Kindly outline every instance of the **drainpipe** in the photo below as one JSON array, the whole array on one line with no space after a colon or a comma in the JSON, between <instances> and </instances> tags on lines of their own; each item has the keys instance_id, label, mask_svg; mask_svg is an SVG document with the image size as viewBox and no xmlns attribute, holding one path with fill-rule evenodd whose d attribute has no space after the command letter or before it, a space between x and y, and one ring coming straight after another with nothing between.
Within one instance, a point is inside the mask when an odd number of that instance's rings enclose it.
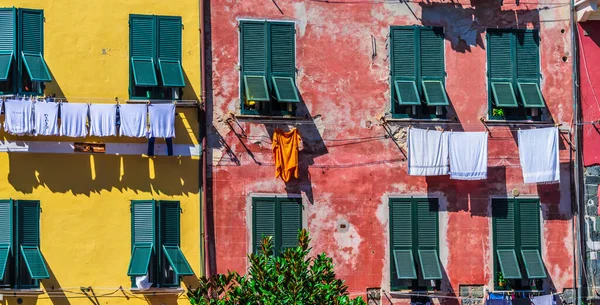
<instances>
[{"instance_id":1,"label":"drainpipe","mask_svg":"<svg viewBox=\"0 0 600 305\"><path fill-rule=\"evenodd\" d=\"M202 276L209 277L207 265L209 261L207 257L208 256L207 225L206 193L207 187L207 165L206 130L207 126L206 121L206 97L205 56L204 52L205 48L204 29L204 5L203 0L198 0L199 16L199 22L198 26L200 43L201 86L201 94L200 98L201 102L199 119L199 131L201 139L201 162L200 169L202 177L202 184L200 208L200 253L202 257L201 272Z\"/></svg>"},{"instance_id":2,"label":"drainpipe","mask_svg":"<svg viewBox=\"0 0 600 305\"><path fill-rule=\"evenodd\" d=\"M582 272L583 268L582 256L583 246L581 238L582 223L581 206L582 202L581 193L581 182L582 172L580 166L581 155L579 129L580 118L579 113L579 98L578 59L579 54L578 49L578 42L577 37L578 29L575 6L581 2L575 3L575 0L571 0L571 32L573 59L572 71L573 95L574 127L575 158L573 158L574 162L574 180L576 203L576 222L573 227L576 231L574 244L576 245L574 255L576 255L575 264L576 275L577 305L582 305L583 298L582 293L583 286ZM575 221L575 216L572 220Z\"/></svg>"}]
</instances>

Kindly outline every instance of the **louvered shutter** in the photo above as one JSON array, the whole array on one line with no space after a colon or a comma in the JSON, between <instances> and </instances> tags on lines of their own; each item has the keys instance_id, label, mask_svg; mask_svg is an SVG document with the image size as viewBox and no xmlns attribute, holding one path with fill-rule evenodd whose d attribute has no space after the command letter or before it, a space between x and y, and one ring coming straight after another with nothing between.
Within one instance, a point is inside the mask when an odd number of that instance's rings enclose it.
<instances>
[{"instance_id":1,"label":"louvered shutter","mask_svg":"<svg viewBox=\"0 0 600 305\"><path fill-rule=\"evenodd\" d=\"M271 79L270 80L270 85L273 89L279 103L280 102L290 102L299 103L299 98L295 82L295 30L294 23L272 22L268 23L269 35L269 66Z\"/></svg>"},{"instance_id":2,"label":"louvered shutter","mask_svg":"<svg viewBox=\"0 0 600 305\"><path fill-rule=\"evenodd\" d=\"M538 278L546 278L546 272L541 257L540 230L540 216L539 201L536 199L521 199L519 202L519 226L520 246L521 250L520 253L527 273L527 277L531 279Z\"/></svg>"},{"instance_id":3,"label":"louvered shutter","mask_svg":"<svg viewBox=\"0 0 600 305\"><path fill-rule=\"evenodd\" d=\"M524 106L530 108L537 108L546 107L539 87L540 71L539 40L539 36L538 31L526 30L528 31L518 31L515 33L516 41L516 73L518 90L520 98Z\"/></svg>"},{"instance_id":4,"label":"louvered shutter","mask_svg":"<svg viewBox=\"0 0 600 305\"><path fill-rule=\"evenodd\" d=\"M193 275L193 272L180 247L180 206L178 201L169 201L159 200L160 212L161 240L163 253L176 274L179 276Z\"/></svg>"},{"instance_id":5,"label":"louvered shutter","mask_svg":"<svg viewBox=\"0 0 600 305\"><path fill-rule=\"evenodd\" d=\"M49 278L49 274L46 265L39 247L40 245L40 210L39 201L19 200L17 202L18 214L18 224L19 230L18 234L20 243L20 251L31 278L36 280Z\"/></svg>"},{"instance_id":6,"label":"louvered shutter","mask_svg":"<svg viewBox=\"0 0 600 305\"><path fill-rule=\"evenodd\" d=\"M134 85L139 86L152 87L158 85L156 74L155 60L156 54L156 45L155 41L156 31L155 19L154 16L140 15L130 15L130 60L132 68L132 76L134 80Z\"/></svg>"},{"instance_id":7,"label":"louvered shutter","mask_svg":"<svg viewBox=\"0 0 600 305\"><path fill-rule=\"evenodd\" d=\"M253 101L270 101L266 80L267 72L267 35L265 22L243 22L240 24L241 36L240 44L241 60L241 68L245 99Z\"/></svg>"},{"instance_id":8,"label":"louvered shutter","mask_svg":"<svg viewBox=\"0 0 600 305\"><path fill-rule=\"evenodd\" d=\"M488 72L490 88L489 92L493 95L493 100L496 106L501 107L518 107L515 94L515 88L513 71L515 63L512 59L513 54L512 33L507 31L488 31L487 39L488 55Z\"/></svg>"},{"instance_id":9,"label":"louvered shutter","mask_svg":"<svg viewBox=\"0 0 600 305\"><path fill-rule=\"evenodd\" d=\"M279 253L283 253L284 250L288 248L293 248L297 246L298 242L298 234L302 227L302 204L300 198L278 198L278 202L281 214L280 219L281 223L280 228L279 247Z\"/></svg>"},{"instance_id":10,"label":"louvered shutter","mask_svg":"<svg viewBox=\"0 0 600 305\"><path fill-rule=\"evenodd\" d=\"M7 81L10 75L10 68L14 60L17 53L17 31L16 33L17 16L15 8L0 8L0 81Z\"/></svg>"},{"instance_id":11,"label":"louvered shutter","mask_svg":"<svg viewBox=\"0 0 600 305\"><path fill-rule=\"evenodd\" d=\"M417 239L419 263L424 280L436 280L442 278L441 268L437 252L438 246L438 213L439 209L437 200L433 199L415 199L417 219L416 225L417 227Z\"/></svg>"},{"instance_id":12,"label":"louvered shutter","mask_svg":"<svg viewBox=\"0 0 600 305\"><path fill-rule=\"evenodd\" d=\"M154 251L154 247L156 243L155 230L155 214L156 212L154 200L150 200L146 201L133 201L131 206L132 214L131 226L132 232L132 254L128 270L128 276L141 276L147 274L151 257Z\"/></svg>"},{"instance_id":13,"label":"louvered shutter","mask_svg":"<svg viewBox=\"0 0 600 305\"><path fill-rule=\"evenodd\" d=\"M417 88L417 59L416 32L414 28L404 27L393 27L391 31L391 78L393 83L392 88L392 96L395 97L399 105L418 105L421 103Z\"/></svg>"},{"instance_id":14,"label":"louvered shutter","mask_svg":"<svg viewBox=\"0 0 600 305\"><path fill-rule=\"evenodd\" d=\"M167 87L184 87L185 83L181 64L182 44L182 28L181 17L159 16L157 17L158 35L158 62L163 85Z\"/></svg>"},{"instance_id":15,"label":"louvered shutter","mask_svg":"<svg viewBox=\"0 0 600 305\"><path fill-rule=\"evenodd\" d=\"M1 200L0 203L0 279L3 279L10 254L13 250L13 204L12 200Z\"/></svg>"},{"instance_id":16,"label":"louvered shutter","mask_svg":"<svg viewBox=\"0 0 600 305\"><path fill-rule=\"evenodd\" d=\"M419 52L420 69L422 90L427 105L432 106L448 106L449 104L444 85L445 70L444 67L444 41L442 28L419 28L420 41Z\"/></svg>"},{"instance_id":17,"label":"louvered shutter","mask_svg":"<svg viewBox=\"0 0 600 305\"><path fill-rule=\"evenodd\" d=\"M521 279L521 273L516 254L515 208L514 200L502 199L495 199L492 201L493 235L496 252L496 257L503 275L507 279Z\"/></svg>"},{"instance_id":18,"label":"louvered shutter","mask_svg":"<svg viewBox=\"0 0 600 305\"><path fill-rule=\"evenodd\" d=\"M413 252L413 233L412 226L413 222L412 203L411 199L391 199L389 208L390 210L390 240L394 262L391 266L392 279L416 279L417 277Z\"/></svg>"},{"instance_id":19,"label":"louvered shutter","mask_svg":"<svg viewBox=\"0 0 600 305\"><path fill-rule=\"evenodd\" d=\"M21 56L24 65L31 80L34 81L47 82L51 81L50 74L43 56L44 50L44 26L44 16L42 10L19 9L19 33Z\"/></svg>"},{"instance_id":20,"label":"louvered shutter","mask_svg":"<svg viewBox=\"0 0 600 305\"><path fill-rule=\"evenodd\" d=\"M261 246L263 238L268 237L272 237L274 243L275 235L275 198L253 198L253 238L254 252L258 254L261 250Z\"/></svg>"}]
</instances>

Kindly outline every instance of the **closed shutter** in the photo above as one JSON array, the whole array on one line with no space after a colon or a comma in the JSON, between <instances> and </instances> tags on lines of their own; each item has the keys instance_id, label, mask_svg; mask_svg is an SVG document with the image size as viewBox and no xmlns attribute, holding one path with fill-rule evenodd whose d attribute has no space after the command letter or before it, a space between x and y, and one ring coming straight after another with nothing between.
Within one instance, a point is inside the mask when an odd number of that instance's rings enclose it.
<instances>
[{"instance_id":1,"label":"closed shutter","mask_svg":"<svg viewBox=\"0 0 600 305\"><path fill-rule=\"evenodd\" d=\"M46 279L50 277L44 260L41 252L39 248L40 244L40 210L39 201L30 201L21 200L17 201L18 213L18 223L19 231L20 251L28 271L32 279Z\"/></svg>"},{"instance_id":2,"label":"closed shutter","mask_svg":"<svg viewBox=\"0 0 600 305\"><path fill-rule=\"evenodd\" d=\"M263 238L270 237L275 238L275 198L253 198L253 237L254 253L260 253Z\"/></svg>"},{"instance_id":3,"label":"closed shutter","mask_svg":"<svg viewBox=\"0 0 600 305\"><path fill-rule=\"evenodd\" d=\"M540 218L539 201L536 199L521 199L519 202L519 230L521 251L520 252L527 275L528 278L533 279L546 278L546 272L541 257L540 230Z\"/></svg>"},{"instance_id":4,"label":"closed shutter","mask_svg":"<svg viewBox=\"0 0 600 305\"><path fill-rule=\"evenodd\" d=\"M516 254L515 209L514 200L502 199L494 199L492 202L493 235L496 252L496 258L505 279L521 279L521 274Z\"/></svg>"},{"instance_id":5,"label":"closed shutter","mask_svg":"<svg viewBox=\"0 0 600 305\"><path fill-rule=\"evenodd\" d=\"M269 51L270 67L271 83L278 101L279 102L290 102L299 103L299 98L295 82L295 29L293 23L272 22L268 23L269 33Z\"/></svg>"},{"instance_id":6,"label":"closed shutter","mask_svg":"<svg viewBox=\"0 0 600 305\"><path fill-rule=\"evenodd\" d=\"M422 90L426 102L428 106L448 106L449 102L445 91L444 84L445 71L444 66L444 47L443 28L419 28L420 41L419 54Z\"/></svg>"},{"instance_id":7,"label":"closed shutter","mask_svg":"<svg viewBox=\"0 0 600 305\"><path fill-rule=\"evenodd\" d=\"M417 279L413 251L413 234L412 225L413 221L412 204L411 199L391 199L389 208L390 210L390 237L393 259L394 257L394 264L391 264L392 270L392 278L403 279Z\"/></svg>"},{"instance_id":8,"label":"closed shutter","mask_svg":"<svg viewBox=\"0 0 600 305\"><path fill-rule=\"evenodd\" d=\"M13 204L12 200L1 200L0 203L0 280L4 278L4 276L9 256L12 250L13 222Z\"/></svg>"},{"instance_id":9,"label":"closed shutter","mask_svg":"<svg viewBox=\"0 0 600 305\"><path fill-rule=\"evenodd\" d=\"M524 106L528 108L541 108L545 106L539 85L540 72L539 41L539 36L538 31L532 30L526 31L519 31L515 33L516 41L516 65L517 83L519 95Z\"/></svg>"},{"instance_id":10,"label":"closed shutter","mask_svg":"<svg viewBox=\"0 0 600 305\"><path fill-rule=\"evenodd\" d=\"M0 8L0 81L7 81L10 74L10 68L17 52L17 43L16 41L17 37L16 28L17 17L15 8Z\"/></svg>"},{"instance_id":11,"label":"closed shutter","mask_svg":"<svg viewBox=\"0 0 600 305\"><path fill-rule=\"evenodd\" d=\"M148 268L153 251L154 253L155 237L155 200L150 200L148 201L132 201L131 209L132 211L132 221L131 225L132 231L132 254L128 270L128 276L141 276L148 273Z\"/></svg>"},{"instance_id":12,"label":"closed shutter","mask_svg":"<svg viewBox=\"0 0 600 305\"><path fill-rule=\"evenodd\" d=\"M505 31L488 31L487 39L488 55L488 71L490 87L490 91L493 96L493 100L496 106L501 107L518 107L514 90L513 80L514 78L513 72L514 68L512 40L512 33Z\"/></svg>"},{"instance_id":13,"label":"closed shutter","mask_svg":"<svg viewBox=\"0 0 600 305\"><path fill-rule=\"evenodd\" d=\"M394 96L400 105L420 105L420 98L417 89L416 80L417 82L417 69L416 36L414 28L394 27L391 31L391 73L393 83L392 90L392 96Z\"/></svg>"},{"instance_id":14,"label":"closed shutter","mask_svg":"<svg viewBox=\"0 0 600 305\"><path fill-rule=\"evenodd\" d=\"M243 78L245 99L253 101L270 101L269 96L266 79L267 69L267 35L265 22L243 22L240 24L241 36L241 51L241 70Z\"/></svg>"},{"instance_id":15,"label":"closed shutter","mask_svg":"<svg viewBox=\"0 0 600 305\"><path fill-rule=\"evenodd\" d=\"M180 206L178 201L166 201L159 201L160 211L160 220L162 240L162 250L170 265L178 276L185 276L194 274L180 247Z\"/></svg>"},{"instance_id":16,"label":"closed shutter","mask_svg":"<svg viewBox=\"0 0 600 305\"><path fill-rule=\"evenodd\" d=\"M415 199L417 218L417 239L419 263L424 280L433 280L442 279L441 268L437 251L438 245L438 210L439 212L438 201L435 199Z\"/></svg>"},{"instance_id":17,"label":"closed shutter","mask_svg":"<svg viewBox=\"0 0 600 305\"><path fill-rule=\"evenodd\" d=\"M52 80L50 74L43 56L44 50L44 38L43 40L44 32L43 24L44 22L43 10L19 9L19 33L21 53L21 58L31 80L34 81L48 82Z\"/></svg>"},{"instance_id":18,"label":"closed shutter","mask_svg":"<svg viewBox=\"0 0 600 305\"><path fill-rule=\"evenodd\" d=\"M302 206L301 199L283 198L278 198L278 202L280 207L281 218L280 216L281 223L280 228L281 228L280 241L279 253L283 253L284 250L288 248L293 248L297 246L298 242L298 234L302 227Z\"/></svg>"},{"instance_id":19,"label":"closed shutter","mask_svg":"<svg viewBox=\"0 0 600 305\"><path fill-rule=\"evenodd\" d=\"M130 15L130 58L135 86L153 87L158 85L156 74L155 62L156 52L156 45L155 41L156 31L155 20L154 16L138 15Z\"/></svg>"},{"instance_id":20,"label":"closed shutter","mask_svg":"<svg viewBox=\"0 0 600 305\"><path fill-rule=\"evenodd\" d=\"M182 44L182 28L181 17L175 17L159 16L157 17L158 35L158 62L161 74L163 85L167 87L184 87L185 83L181 64Z\"/></svg>"}]
</instances>

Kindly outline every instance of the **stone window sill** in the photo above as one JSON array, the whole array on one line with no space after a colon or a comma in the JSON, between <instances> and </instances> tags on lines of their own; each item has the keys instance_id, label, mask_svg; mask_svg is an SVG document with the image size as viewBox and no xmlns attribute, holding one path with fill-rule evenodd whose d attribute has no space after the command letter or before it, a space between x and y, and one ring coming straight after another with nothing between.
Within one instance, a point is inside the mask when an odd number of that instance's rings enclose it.
<instances>
[{"instance_id":1,"label":"stone window sill","mask_svg":"<svg viewBox=\"0 0 600 305\"><path fill-rule=\"evenodd\" d=\"M170 294L174 295L179 294L184 292L184 289L180 288L152 288L143 290L135 288L131 288L130 290L132 294L147 295L163 295Z\"/></svg>"},{"instance_id":2,"label":"stone window sill","mask_svg":"<svg viewBox=\"0 0 600 305\"><path fill-rule=\"evenodd\" d=\"M3 294L7 296L16 295L16 296L31 295L39 295L44 294L43 290L38 288L24 289L23 289L22 289L0 288L0 294Z\"/></svg>"}]
</instances>

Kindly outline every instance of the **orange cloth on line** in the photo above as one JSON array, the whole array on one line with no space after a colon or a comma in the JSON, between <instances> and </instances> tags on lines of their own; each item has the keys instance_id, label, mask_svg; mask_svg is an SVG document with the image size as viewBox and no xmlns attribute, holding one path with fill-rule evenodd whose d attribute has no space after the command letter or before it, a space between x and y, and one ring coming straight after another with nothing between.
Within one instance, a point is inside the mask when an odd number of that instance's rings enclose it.
<instances>
[{"instance_id":1,"label":"orange cloth on line","mask_svg":"<svg viewBox=\"0 0 600 305\"><path fill-rule=\"evenodd\" d=\"M272 142L272 147L276 168L275 177L281 177L284 182L288 182L292 177L299 178L298 156L300 136L295 128L288 132L284 132L280 129L275 129Z\"/></svg>"}]
</instances>

